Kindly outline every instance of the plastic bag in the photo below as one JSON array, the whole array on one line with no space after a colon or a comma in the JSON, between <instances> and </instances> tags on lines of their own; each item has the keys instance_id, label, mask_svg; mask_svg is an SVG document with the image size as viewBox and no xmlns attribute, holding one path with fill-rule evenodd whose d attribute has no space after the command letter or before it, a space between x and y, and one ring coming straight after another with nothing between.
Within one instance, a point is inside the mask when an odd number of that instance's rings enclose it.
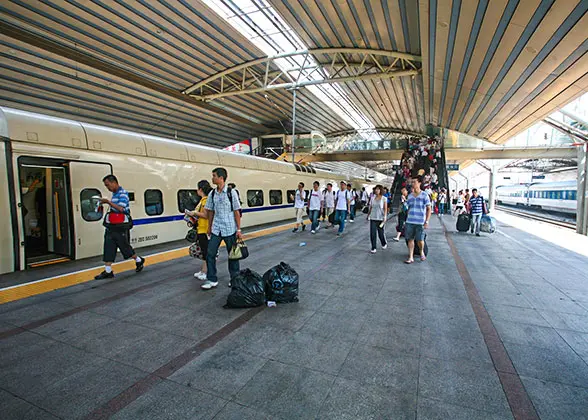
<instances>
[{"instance_id":1,"label":"plastic bag","mask_svg":"<svg viewBox=\"0 0 588 420\"><path fill-rule=\"evenodd\" d=\"M494 233L496 230L496 220L492 217L488 215L483 215L480 222L480 229L482 232L489 233Z\"/></svg>"},{"instance_id":2,"label":"plastic bag","mask_svg":"<svg viewBox=\"0 0 588 420\"><path fill-rule=\"evenodd\" d=\"M298 302L298 293L299 277L296 271L286 263L282 262L280 264L273 267L263 275L266 296L268 301L274 301L278 303L285 303Z\"/></svg>"},{"instance_id":3,"label":"plastic bag","mask_svg":"<svg viewBox=\"0 0 588 420\"><path fill-rule=\"evenodd\" d=\"M232 288L230 293L228 296L225 308L244 308L262 306L265 302L264 280L259 274L249 269L245 269L240 271L238 276L231 280Z\"/></svg>"}]
</instances>

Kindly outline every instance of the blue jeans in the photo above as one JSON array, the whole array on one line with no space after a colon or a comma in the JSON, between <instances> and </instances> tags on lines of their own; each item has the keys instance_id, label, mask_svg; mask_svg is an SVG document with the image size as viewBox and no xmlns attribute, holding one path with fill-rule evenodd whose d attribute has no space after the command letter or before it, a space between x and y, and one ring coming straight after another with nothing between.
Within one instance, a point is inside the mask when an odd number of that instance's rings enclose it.
<instances>
[{"instance_id":1,"label":"blue jeans","mask_svg":"<svg viewBox=\"0 0 588 420\"><path fill-rule=\"evenodd\" d=\"M320 210L311 210L309 211L309 215L311 222L311 231L316 231L316 230L319 225L319 221L318 221Z\"/></svg>"},{"instance_id":2,"label":"blue jeans","mask_svg":"<svg viewBox=\"0 0 588 420\"><path fill-rule=\"evenodd\" d=\"M216 257L221 241L225 242L227 252L228 254L236 242L236 234L225 237L217 236L219 235L212 234L208 244L208 251L206 260L207 264L207 280L213 282L218 282L217 276ZM228 267L231 280L239 274L240 267L239 260L234 260L228 259Z\"/></svg>"},{"instance_id":3,"label":"blue jeans","mask_svg":"<svg viewBox=\"0 0 588 420\"><path fill-rule=\"evenodd\" d=\"M335 219L335 221L339 223L339 226L338 233L343 233L347 216L347 211L345 210L336 210Z\"/></svg>"},{"instance_id":4,"label":"blue jeans","mask_svg":"<svg viewBox=\"0 0 588 420\"><path fill-rule=\"evenodd\" d=\"M353 205L350 205L350 220L354 220L355 218L355 214L356 208L355 204L351 204Z\"/></svg>"},{"instance_id":5,"label":"blue jeans","mask_svg":"<svg viewBox=\"0 0 588 420\"><path fill-rule=\"evenodd\" d=\"M440 214L444 214L445 212L445 203L439 203L439 210Z\"/></svg>"},{"instance_id":6,"label":"blue jeans","mask_svg":"<svg viewBox=\"0 0 588 420\"><path fill-rule=\"evenodd\" d=\"M483 215L482 213L478 214L472 214L471 223L471 229L475 234L479 234L480 232L481 219Z\"/></svg>"}]
</instances>

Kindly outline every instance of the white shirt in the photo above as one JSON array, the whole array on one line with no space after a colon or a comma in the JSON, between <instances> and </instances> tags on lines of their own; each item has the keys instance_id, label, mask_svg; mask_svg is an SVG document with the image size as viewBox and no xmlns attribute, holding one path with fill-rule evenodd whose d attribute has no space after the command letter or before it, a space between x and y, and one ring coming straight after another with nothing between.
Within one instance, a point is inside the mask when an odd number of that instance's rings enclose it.
<instances>
[{"instance_id":1,"label":"white shirt","mask_svg":"<svg viewBox=\"0 0 588 420\"><path fill-rule=\"evenodd\" d=\"M348 197L351 199L350 204L350 205L354 205L355 203L355 194L351 191L347 190L348 194Z\"/></svg>"},{"instance_id":2,"label":"white shirt","mask_svg":"<svg viewBox=\"0 0 588 420\"><path fill-rule=\"evenodd\" d=\"M349 200L351 195L349 191L345 190L341 191L337 191L337 198L336 209L339 210L348 210L348 205L347 200Z\"/></svg>"},{"instance_id":3,"label":"white shirt","mask_svg":"<svg viewBox=\"0 0 588 420\"><path fill-rule=\"evenodd\" d=\"M362 193L362 195L361 200L365 202L369 201L368 200L368 195L367 191L364 190Z\"/></svg>"},{"instance_id":4,"label":"white shirt","mask_svg":"<svg viewBox=\"0 0 588 420\"><path fill-rule=\"evenodd\" d=\"M334 208L335 204L335 195L334 191L330 191L329 193L328 189L326 192L325 190L325 206L328 208Z\"/></svg>"},{"instance_id":5,"label":"white shirt","mask_svg":"<svg viewBox=\"0 0 588 420\"><path fill-rule=\"evenodd\" d=\"M311 190L310 195L309 206L309 210L320 210L321 208L321 202L324 200L320 191Z\"/></svg>"},{"instance_id":6,"label":"white shirt","mask_svg":"<svg viewBox=\"0 0 588 420\"><path fill-rule=\"evenodd\" d=\"M296 190L295 197L295 208L305 208L306 191L303 190L301 195L301 193L300 190Z\"/></svg>"}]
</instances>

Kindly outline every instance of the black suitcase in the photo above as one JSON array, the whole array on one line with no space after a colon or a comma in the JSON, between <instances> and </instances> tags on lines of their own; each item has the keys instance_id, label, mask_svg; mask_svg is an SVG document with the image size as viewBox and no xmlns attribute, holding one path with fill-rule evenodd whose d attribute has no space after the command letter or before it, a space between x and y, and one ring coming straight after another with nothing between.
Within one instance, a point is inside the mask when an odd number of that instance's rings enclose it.
<instances>
[{"instance_id":1,"label":"black suitcase","mask_svg":"<svg viewBox=\"0 0 588 420\"><path fill-rule=\"evenodd\" d=\"M415 241L414 246L414 256L418 258L420 255L421 254L420 249L418 242L419 241ZM426 241L427 237L426 233L425 232L424 239L424 252L425 256L428 256L428 245ZM405 238L405 241L408 246L408 239Z\"/></svg>"},{"instance_id":2,"label":"black suitcase","mask_svg":"<svg viewBox=\"0 0 588 420\"><path fill-rule=\"evenodd\" d=\"M470 229L471 221L471 215L469 214L464 214L459 214L456 225L456 229L460 232L466 232Z\"/></svg>"}]
</instances>

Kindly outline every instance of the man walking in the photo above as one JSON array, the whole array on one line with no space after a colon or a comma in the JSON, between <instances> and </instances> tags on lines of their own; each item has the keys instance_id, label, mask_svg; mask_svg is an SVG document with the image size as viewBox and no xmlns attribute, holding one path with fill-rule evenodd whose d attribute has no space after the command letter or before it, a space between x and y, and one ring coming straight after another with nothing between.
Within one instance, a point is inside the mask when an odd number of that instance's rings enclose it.
<instances>
[{"instance_id":1,"label":"man walking","mask_svg":"<svg viewBox=\"0 0 588 420\"><path fill-rule=\"evenodd\" d=\"M129 199L128 192L119 185L118 180L115 175L108 175L103 178L104 186L112 193L112 197L109 201L107 198L100 198L101 203L110 205L110 210L105 217L104 223L106 227L104 239L103 260L105 264L105 270L94 278L97 280L113 278L114 274L111 267L116 257L117 249L120 249L124 259L134 258L136 266L136 272L143 271L145 260L143 257L139 257L129 243L130 219Z\"/></svg>"},{"instance_id":2,"label":"man walking","mask_svg":"<svg viewBox=\"0 0 588 420\"><path fill-rule=\"evenodd\" d=\"M298 232L300 226L302 226L302 231L305 231L306 226L303 222L303 218L305 211L305 203L307 198L306 195L306 191L304 191L304 183L300 182L296 191L294 195L290 195L290 199L294 201L294 205L296 217L296 226L292 232L294 233Z\"/></svg>"},{"instance_id":3,"label":"man walking","mask_svg":"<svg viewBox=\"0 0 588 420\"><path fill-rule=\"evenodd\" d=\"M424 240L425 232L424 230L428 228L428 224L431 216L431 202L428 194L421 190L421 178L413 178L411 181L413 192L409 195L407 200L408 210L408 216L405 225L405 235L408 241L409 256L405 263L410 264L414 263L414 255L415 239L418 243L420 252L420 260L425 262L426 258L424 251Z\"/></svg>"},{"instance_id":4,"label":"man walking","mask_svg":"<svg viewBox=\"0 0 588 420\"><path fill-rule=\"evenodd\" d=\"M337 236L341 236L344 230L345 225L345 221L348 213L350 209L350 204L351 200L350 193L347 189L347 184L342 180L340 184L340 189L336 195L336 207L335 220L339 223L339 227L338 231Z\"/></svg>"},{"instance_id":5,"label":"man walking","mask_svg":"<svg viewBox=\"0 0 588 420\"><path fill-rule=\"evenodd\" d=\"M320 227L318 219L323 207L323 198L319 188L320 185L318 181L313 181L313 189L310 194L310 197L308 202L309 210L309 214L311 221L311 234L315 234L319 229Z\"/></svg>"},{"instance_id":6,"label":"man walking","mask_svg":"<svg viewBox=\"0 0 588 420\"><path fill-rule=\"evenodd\" d=\"M236 191L230 188L226 184L226 180L228 175L226 169L222 168L215 168L212 172L212 182L216 187L209 194L205 207L208 212L209 225L208 230L209 241L206 261L207 263L207 281L201 285L201 289L208 290L217 287L218 283L217 275L216 258L218 250L223 240L228 254L238 240L242 238L240 226L241 220L239 199ZM228 267L231 280L239 274L240 265L238 260L228 259ZM230 280L227 286L231 286Z\"/></svg>"},{"instance_id":7,"label":"man walking","mask_svg":"<svg viewBox=\"0 0 588 420\"><path fill-rule=\"evenodd\" d=\"M472 196L469 201L470 212L472 217L471 218L471 233L475 233L476 236L480 236L480 228L482 215L486 213L485 208L484 198L478 194L478 189L472 189Z\"/></svg>"},{"instance_id":8,"label":"man walking","mask_svg":"<svg viewBox=\"0 0 588 420\"><path fill-rule=\"evenodd\" d=\"M350 223L354 223L355 215L356 198L354 192L353 190L352 192L352 184L348 182L347 187L347 191L350 197L349 213Z\"/></svg>"},{"instance_id":9,"label":"man walking","mask_svg":"<svg viewBox=\"0 0 588 420\"><path fill-rule=\"evenodd\" d=\"M326 221L329 221L328 227L330 228L334 226L329 220L329 216L335 211L335 195L332 184L328 182L324 197L324 206L326 207L325 218Z\"/></svg>"}]
</instances>

